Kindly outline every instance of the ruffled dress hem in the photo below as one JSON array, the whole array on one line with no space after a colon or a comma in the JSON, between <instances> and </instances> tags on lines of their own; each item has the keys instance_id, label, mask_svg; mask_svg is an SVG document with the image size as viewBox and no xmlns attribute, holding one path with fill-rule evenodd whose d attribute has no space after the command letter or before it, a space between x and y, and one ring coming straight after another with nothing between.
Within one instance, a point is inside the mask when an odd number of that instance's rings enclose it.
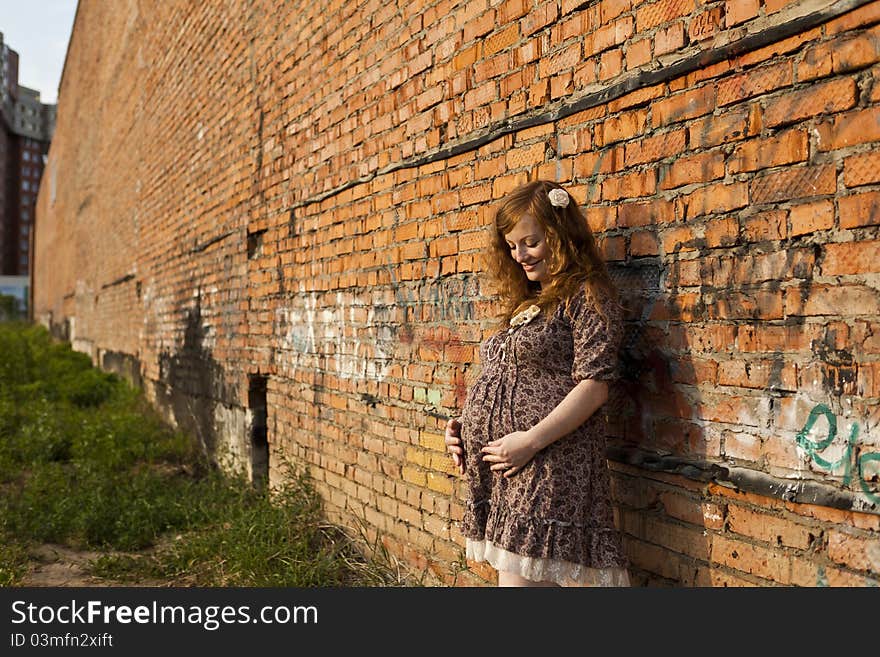
<instances>
[{"instance_id":1,"label":"ruffled dress hem","mask_svg":"<svg viewBox=\"0 0 880 657\"><path fill-rule=\"evenodd\" d=\"M630 587L630 582L627 569L615 567L605 568L593 568L567 561L547 558L522 556L500 548L488 540L466 539L466 557L475 562L487 562L497 570L514 573L532 581L551 581L562 586L619 587Z\"/></svg>"}]
</instances>

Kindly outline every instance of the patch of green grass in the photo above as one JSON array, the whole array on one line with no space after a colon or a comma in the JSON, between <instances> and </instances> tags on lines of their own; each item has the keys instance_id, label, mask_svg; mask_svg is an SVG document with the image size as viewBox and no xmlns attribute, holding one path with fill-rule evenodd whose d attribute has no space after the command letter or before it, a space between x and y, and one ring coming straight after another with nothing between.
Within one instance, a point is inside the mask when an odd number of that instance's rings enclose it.
<instances>
[{"instance_id":1,"label":"patch of green grass","mask_svg":"<svg viewBox=\"0 0 880 657\"><path fill-rule=\"evenodd\" d=\"M209 514L213 520L192 531L180 534L163 543L154 553L139 556L123 555L103 557L94 563L93 573L123 579L161 579L179 584L196 584L207 586L288 586L293 587L386 584L395 583L390 573L380 574L377 564L367 564L340 530L322 521L319 498L305 476L290 479L284 488L273 495L272 501L244 486L235 489L240 497L223 501L224 494L204 499L205 505L213 507Z\"/></svg>"},{"instance_id":2,"label":"patch of green grass","mask_svg":"<svg viewBox=\"0 0 880 657\"><path fill-rule=\"evenodd\" d=\"M44 327L2 322L0 326L0 585L14 585L23 575L28 545L47 542L108 552L91 566L95 574L123 581L158 579L178 585L227 586L292 586L389 585L404 584L385 553L375 550L376 562L364 559L347 533L323 521L320 500L306 475L293 476L269 498L242 479L224 475L201 458L193 439L167 427L139 392L119 377L93 369L89 358L53 341Z\"/></svg>"}]
</instances>

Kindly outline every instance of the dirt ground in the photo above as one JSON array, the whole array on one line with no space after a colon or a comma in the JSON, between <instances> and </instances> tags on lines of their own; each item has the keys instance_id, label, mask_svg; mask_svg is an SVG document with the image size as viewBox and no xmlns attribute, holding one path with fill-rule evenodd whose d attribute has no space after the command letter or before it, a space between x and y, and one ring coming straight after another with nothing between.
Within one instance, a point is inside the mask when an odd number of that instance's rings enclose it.
<instances>
[{"instance_id":1,"label":"dirt ground","mask_svg":"<svg viewBox=\"0 0 880 657\"><path fill-rule=\"evenodd\" d=\"M100 587L123 586L168 586L160 581L143 581L135 584L97 577L87 574L86 569L88 562L104 554L100 552L80 551L56 544L44 544L29 551L32 561L31 569L20 581L18 585L25 587Z\"/></svg>"}]
</instances>

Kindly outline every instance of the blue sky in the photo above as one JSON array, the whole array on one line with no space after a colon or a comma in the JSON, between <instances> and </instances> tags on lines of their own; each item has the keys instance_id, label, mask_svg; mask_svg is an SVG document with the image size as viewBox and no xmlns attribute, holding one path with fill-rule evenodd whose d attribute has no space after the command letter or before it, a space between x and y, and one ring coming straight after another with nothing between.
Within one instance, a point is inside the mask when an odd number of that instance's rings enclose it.
<instances>
[{"instance_id":1,"label":"blue sky","mask_svg":"<svg viewBox=\"0 0 880 657\"><path fill-rule=\"evenodd\" d=\"M19 53L19 84L40 91L42 103L57 103L57 92L78 0L0 0L0 30L3 34L4 43Z\"/></svg>"}]
</instances>

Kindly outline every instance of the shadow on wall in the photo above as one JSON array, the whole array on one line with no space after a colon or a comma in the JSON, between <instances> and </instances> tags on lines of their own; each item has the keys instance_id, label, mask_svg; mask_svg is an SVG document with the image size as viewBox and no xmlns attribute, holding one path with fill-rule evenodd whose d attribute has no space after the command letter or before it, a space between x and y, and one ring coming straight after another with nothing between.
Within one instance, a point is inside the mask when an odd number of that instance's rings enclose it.
<instances>
[{"instance_id":1,"label":"shadow on wall","mask_svg":"<svg viewBox=\"0 0 880 657\"><path fill-rule=\"evenodd\" d=\"M218 453L218 438L215 419L215 409L218 402L235 405L233 391L227 388L223 375L223 370L205 346L206 332L203 325L200 294L197 293L195 307L184 309L184 340L179 350L173 354L164 350L159 357L159 379L155 385L156 403L166 411L170 410L180 429L197 437L205 454L214 462L222 455Z\"/></svg>"},{"instance_id":2,"label":"shadow on wall","mask_svg":"<svg viewBox=\"0 0 880 657\"><path fill-rule=\"evenodd\" d=\"M640 583L709 586L740 585L739 571L753 572L743 561L739 541L728 533L729 501L711 494L710 483L724 483L765 496L846 509L853 494L877 502L877 477L869 471L880 458L857 443L857 423L838 435L836 418L848 415L846 406L856 393L856 355L842 345L839 321L808 323L804 306L817 291L813 275L822 258L819 246L792 238L783 250L772 243L743 243L736 234L718 250L698 239L686 246L699 252L698 259L682 259L678 249L668 264L652 258L636 263L609 263L609 270L627 309L627 325L621 352L621 382L608 407L612 440L608 455L616 464L615 496L619 503L620 520ZM792 546L806 552L820 548L821 536L809 533L809 544ZM786 584L787 574L768 571L752 574ZM683 488L664 475L684 475L691 483ZM812 428L820 416L828 418L826 433ZM791 356L809 359L796 375ZM815 479L816 475L840 476L839 484ZM821 585L822 564L816 561L817 585ZM639 471L657 471L657 477L639 477ZM827 449L833 458L826 460L817 454ZM794 282L785 289L781 281Z\"/></svg>"}]
</instances>

